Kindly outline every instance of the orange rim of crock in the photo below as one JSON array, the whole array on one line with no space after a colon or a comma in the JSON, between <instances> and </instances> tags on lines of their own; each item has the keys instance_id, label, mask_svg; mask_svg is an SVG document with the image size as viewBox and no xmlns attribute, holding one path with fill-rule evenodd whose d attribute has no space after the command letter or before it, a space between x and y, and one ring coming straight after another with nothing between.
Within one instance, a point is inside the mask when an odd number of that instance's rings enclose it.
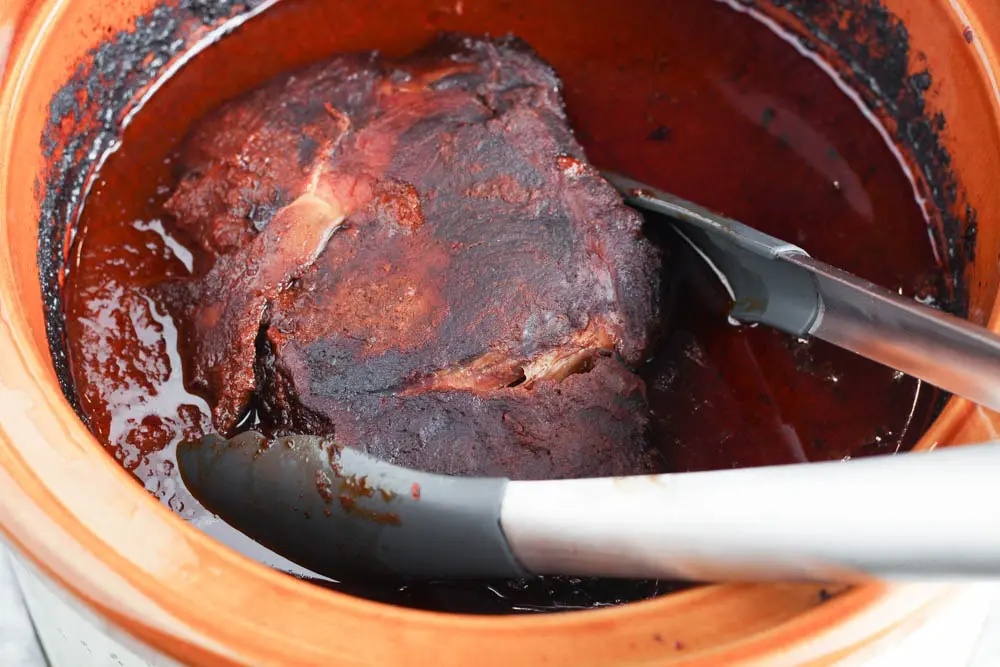
<instances>
[{"instance_id":1,"label":"orange rim of crock","mask_svg":"<svg viewBox=\"0 0 1000 667\"><path fill-rule=\"evenodd\" d=\"M817 585L713 585L621 607L558 615L487 617L434 613L394 607L324 590L273 570L221 546L150 497L102 448L69 407L55 380L43 335L29 323L22 297L38 285L25 279L25 262L34 262L34 245L26 258L7 253L0 262L0 507L0 525L8 543L60 589L153 650L193 664L320 664L335 659L344 664L500 664L515 660L556 665L675 663L705 665L766 663L780 655L799 664L827 664L871 648L920 622L946 601L955 589L949 585L872 583L849 589L820 605ZM6 84L0 92L0 128L12 128L35 45L51 37L66 0L27 1L0 13L0 24L27 8L16 28ZM951 0L953 27L979 35L975 62L982 78L993 83L992 119L995 126L1000 115L993 74L999 61L984 19L1000 33L1000 7L981 6L973 12L968 1ZM951 400L917 447L922 449L963 441L971 421L983 432L995 434L993 416L963 400ZM0 202L8 202L8 175L17 165L10 132L0 132ZM0 219L0 239L16 238L15 220ZM1000 331L1000 313L995 302L989 327ZM33 229L19 233L33 237L36 217L16 221Z\"/></svg>"}]
</instances>

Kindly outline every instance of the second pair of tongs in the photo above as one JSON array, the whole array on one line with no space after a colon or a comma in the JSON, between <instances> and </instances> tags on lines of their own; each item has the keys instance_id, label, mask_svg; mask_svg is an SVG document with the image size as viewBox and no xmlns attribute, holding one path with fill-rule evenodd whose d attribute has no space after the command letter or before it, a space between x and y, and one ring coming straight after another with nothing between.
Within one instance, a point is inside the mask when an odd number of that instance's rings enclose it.
<instances>
[{"instance_id":1,"label":"second pair of tongs","mask_svg":"<svg viewBox=\"0 0 1000 667\"><path fill-rule=\"evenodd\" d=\"M885 365L991 409L1000 411L1000 338L987 329L902 296L811 257L804 249L619 174L605 172L603 176L617 188L627 203L637 208L664 214L674 220L677 230L713 269L726 286L734 303L730 315L739 322L764 324L800 337L815 337Z\"/></svg>"}]
</instances>

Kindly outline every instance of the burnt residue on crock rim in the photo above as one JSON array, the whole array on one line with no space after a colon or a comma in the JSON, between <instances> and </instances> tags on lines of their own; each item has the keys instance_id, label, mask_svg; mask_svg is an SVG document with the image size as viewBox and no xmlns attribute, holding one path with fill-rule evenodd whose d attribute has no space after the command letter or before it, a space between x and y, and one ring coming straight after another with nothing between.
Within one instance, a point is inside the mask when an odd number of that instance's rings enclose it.
<instances>
[{"instance_id":1,"label":"burnt residue on crock rim","mask_svg":"<svg viewBox=\"0 0 1000 667\"><path fill-rule=\"evenodd\" d=\"M55 369L66 397L82 416L68 364L62 293L69 248L89 182L105 153L120 139L122 122L142 93L206 31L264 5L268 0L173 0L136 19L132 28L109 37L80 61L73 76L52 99L42 145L48 163L43 182L35 183L40 206L38 259L48 339ZM953 285L961 286L965 268L973 258L976 231L975 210L966 202L942 139L946 119L930 112L925 102L933 77L926 69L911 74L909 37L904 24L877 0L839 0L835 3L816 3L809 0L764 0L789 18L787 27L798 34L803 45L827 57L890 129L897 144L916 168L919 193L934 202L941 218L939 228L933 231ZM942 292L941 306L963 316L967 310L967 296L964 289ZM763 3L741 0L742 5L752 6ZM964 219L954 212L964 206Z\"/></svg>"},{"instance_id":2,"label":"burnt residue on crock rim","mask_svg":"<svg viewBox=\"0 0 1000 667\"><path fill-rule=\"evenodd\" d=\"M798 21L808 34L799 38L802 44L838 66L841 75L860 95L870 110L889 127L913 170L919 196L934 203L936 217L932 230L950 285L941 295L940 304L944 309L963 316L967 314L968 300L966 290L960 289L965 268L974 258L977 227L976 212L968 202L951 167L951 158L942 140L947 121L942 113L930 113L926 102L933 80L928 68L915 65L926 60L922 54L911 54L908 31L902 20L890 12L879 1L839 0L835 3L820 3L813 0L767 0L771 5L787 12Z\"/></svg>"},{"instance_id":3,"label":"burnt residue on crock rim","mask_svg":"<svg viewBox=\"0 0 1000 667\"><path fill-rule=\"evenodd\" d=\"M132 27L107 38L78 63L73 75L51 100L42 146L47 165L43 183L36 181L36 196L40 201L39 238L37 253L48 341L55 369L64 394L79 414L83 417L69 368L65 335L62 290L71 242L90 180L105 154L120 139L123 121L142 94L186 50L204 33L263 4L266 0L177 0L158 6L147 14L136 18Z\"/></svg>"}]
</instances>

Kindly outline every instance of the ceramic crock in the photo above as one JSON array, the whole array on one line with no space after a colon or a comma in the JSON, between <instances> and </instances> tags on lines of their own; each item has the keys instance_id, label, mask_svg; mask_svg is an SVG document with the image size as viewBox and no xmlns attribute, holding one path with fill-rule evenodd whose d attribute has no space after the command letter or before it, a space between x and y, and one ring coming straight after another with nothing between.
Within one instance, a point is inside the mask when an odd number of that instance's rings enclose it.
<instances>
[{"instance_id":1,"label":"ceramic crock","mask_svg":"<svg viewBox=\"0 0 1000 667\"><path fill-rule=\"evenodd\" d=\"M542 616L476 617L424 612L381 605L308 585L241 556L190 527L147 494L99 445L79 420L59 387L48 343L39 264L40 220L53 157L68 150L42 141L57 110L56 94L105 39L158 25L150 17L188 17L198 25L165 24L161 51L134 65L167 74L190 40L225 31L264 8L264 3L199 0L138 0L0 0L0 451L0 530L19 560L18 569L37 627L52 661L58 665L170 664L233 665L560 665L655 664L722 665L840 664L883 652L947 613L970 589L951 584L861 585L829 599L814 585L714 585L617 608ZM979 220L975 237L966 227L962 247L970 260L959 276L970 288L969 317L1000 330L995 301L1000 271L1000 107L996 75L1000 67L1000 4L993 0L842 0L836 3L766 0L736 4L803 36L810 48L840 59L860 87L875 91L883 81L867 70L889 25L910 42L899 75L921 90L919 116L947 120L934 126L955 181L943 190L928 188L927 200L968 225L971 210ZM918 446L923 449L996 438L1000 420L962 400L951 400ZM422 0L375 3L358 0L330 0L343 8L343 29L362 34L389 14L401 26L433 12L461 11L462 3ZM918 181L931 170L907 121L883 107L887 132L901 139ZM654 26L633 26L627 38L650 39ZM86 95L100 92L84 87L71 105L87 110ZM668 21L669 0L659 14Z\"/></svg>"}]
</instances>

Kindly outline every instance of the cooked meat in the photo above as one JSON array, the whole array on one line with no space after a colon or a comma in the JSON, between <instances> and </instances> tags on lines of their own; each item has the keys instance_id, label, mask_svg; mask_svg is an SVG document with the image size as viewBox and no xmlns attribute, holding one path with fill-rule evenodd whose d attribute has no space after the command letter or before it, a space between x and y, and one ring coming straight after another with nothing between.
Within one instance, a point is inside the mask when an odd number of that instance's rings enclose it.
<instances>
[{"instance_id":1,"label":"cooked meat","mask_svg":"<svg viewBox=\"0 0 1000 667\"><path fill-rule=\"evenodd\" d=\"M372 54L343 56L281 79L227 105L196 127L183 152L184 177L167 205L180 228L203 247L212 268L195 278L163 286L187 342L189 384L210 400L217 429L233 431L253 403L264 426L280 431L333 434L337 440L402 465L452 474L503 474L518 478L574 477L659 471L659 459L644 445L647 416L643 382L630 370L642 361L656 320L659 256L641 233L641 222L587 161L567 122L555 73L521 41L447 37L409 59L394 61Z\"/></svg>"}]
</instances>

